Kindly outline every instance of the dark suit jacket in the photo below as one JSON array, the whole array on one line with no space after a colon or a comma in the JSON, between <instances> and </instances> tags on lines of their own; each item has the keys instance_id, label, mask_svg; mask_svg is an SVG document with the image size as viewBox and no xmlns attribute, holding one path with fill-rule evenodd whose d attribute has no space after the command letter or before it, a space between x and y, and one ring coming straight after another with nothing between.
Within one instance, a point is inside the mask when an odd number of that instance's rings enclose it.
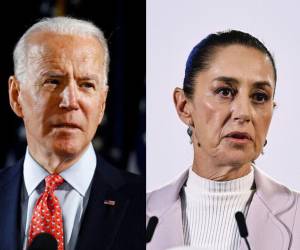
<instances>
[{"instance_id":1,"label":"dark suit jacket","mask_svg":"<svg viewBox=\"0 0 300 250\"><path fill-rule=\"evenodd\" d=\"M76 250L140 250L145 249L145 183L143 179L127 172L123 172L113 167L101 158L97 156L97 165L92 182L91 191L88 204L84 215L83 216L80 230L77 241ZM0 171L0 250L16 250L21 249L20 235L21 221L20 223L21 213L20 199L23 180L23 159L15 165ZM115 201L115 205L104 204L104 200L111 200Z\"/></svg>"}]
</instances>

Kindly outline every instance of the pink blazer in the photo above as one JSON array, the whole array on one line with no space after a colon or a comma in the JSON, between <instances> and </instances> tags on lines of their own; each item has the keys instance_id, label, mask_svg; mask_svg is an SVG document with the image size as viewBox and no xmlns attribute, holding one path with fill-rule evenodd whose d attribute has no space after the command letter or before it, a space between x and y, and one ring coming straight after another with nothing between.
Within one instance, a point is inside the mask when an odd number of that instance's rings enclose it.
<instances>
[{"instance_id":1,"label":"pink blazer","mask_svg":"<svg viewBox=\"0 0 300 250\"><path fill-rule=\"evenodd\" d=\"M246 220L249 234L248 239L252 250L300 250L300 194L290 190L286 187L276 182L256 168L254 170L254 176L256 187L256 191L251 202ZM146 208L147 221L152 216L158 216L159 222L155 230L152 240L147 246L147 250L165 250L172 247L181 246L184 244L183 236L182 217L181 202L179 194L187 178L188 171L185 171L182 175L173 182L159 189L152 192L147 195L147 210ZM242 241L240 250L247 250L246 243Z\"/></svg>"}]
</instances>

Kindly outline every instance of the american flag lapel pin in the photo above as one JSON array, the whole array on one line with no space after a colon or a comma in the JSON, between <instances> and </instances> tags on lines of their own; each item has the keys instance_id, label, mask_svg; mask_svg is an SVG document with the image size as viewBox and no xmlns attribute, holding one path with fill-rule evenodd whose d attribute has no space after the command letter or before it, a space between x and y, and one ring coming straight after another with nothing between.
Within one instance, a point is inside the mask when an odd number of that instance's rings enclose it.
<instances>
[{"instance_id":1,"label":"american flag lapel pin","mask_svg":"<svg viewBox=\"0 0 300 250\"><path fill-rule=\"evenodd\" d=\"M116 202L113 200L104 200L104 204L107 205L111 206L115 206Z\"/></svg>"}]
</instances>

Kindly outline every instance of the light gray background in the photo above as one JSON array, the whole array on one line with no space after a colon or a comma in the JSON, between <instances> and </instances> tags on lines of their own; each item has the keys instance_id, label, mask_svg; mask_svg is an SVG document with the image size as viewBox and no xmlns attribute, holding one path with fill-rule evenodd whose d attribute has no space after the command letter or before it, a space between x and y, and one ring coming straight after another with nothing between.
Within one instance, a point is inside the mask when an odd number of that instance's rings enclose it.
<instances>
[{"instance_id":1,"label":"light gray background","mask_svg":"<svg viewBox=\"0 0 300 250\"><path fill-rule=\"evenodd\" d=\"M300 74L300 2L294 1L262 1L258 0L244 1L233 0L221 1L212 0L208 1L196 0L147 0L147 129L147 190L151 190L164 184L191 165L193 158L191 146L186 132L186 128L177 116L173 103L172 95L173 89L177 86L182 86L185 64L188 55L193 46L210 33L230 29L238 29L248 32L263 41L274 55L278 71L278 79L275 99L278 105L274 113L268 136L268 144L265 149L265 154L256 161L256 165L277 180L294 189L300 190L300 165L299 161L300 149L300 110Z\"/></svg>"}]
</instances>

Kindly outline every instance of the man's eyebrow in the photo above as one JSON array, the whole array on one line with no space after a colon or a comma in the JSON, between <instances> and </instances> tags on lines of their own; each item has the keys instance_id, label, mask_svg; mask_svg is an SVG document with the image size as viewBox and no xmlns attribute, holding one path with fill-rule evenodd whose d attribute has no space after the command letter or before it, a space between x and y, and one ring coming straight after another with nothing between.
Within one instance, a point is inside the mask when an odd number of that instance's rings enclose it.
<instances>
[{"instance_id":1,"label":"man's eyebrow","mask_svg":"<svg viewBox=\"0 0 300 250\"><path fill-rule=\"evenodd\" d=\"M43 75L41 76L45 77L49 77L60 78L65 77L68 75L58 71L48 71L41 74ZM82 81L83 80L93 80L97 81L99 78L97 74L86 74L82 76L78 76L77 78Z\"/></svg>"},{"instance_id":2,"label":"man's eyebrow","mask_svg":"<svg viewBox=\"0 0 300 250\"><path fill-rule=\"evenodd\" d=\"M48 71L41 74L43 75L41 76L46 77L63 77L66 75L58 71Z\"/></svg>"},{"instance_id":3,"label":"man's eyebrow","mask_svg":"<svg viewBox=\"0 0 300 250\"><path fill-rule=\"evenodd\" d=\"M84 80L98 80L99 78L100 77L96 74L86 74L82 76L77 77L79 78L77 79Z\"/></svg>"}]
</instances>

